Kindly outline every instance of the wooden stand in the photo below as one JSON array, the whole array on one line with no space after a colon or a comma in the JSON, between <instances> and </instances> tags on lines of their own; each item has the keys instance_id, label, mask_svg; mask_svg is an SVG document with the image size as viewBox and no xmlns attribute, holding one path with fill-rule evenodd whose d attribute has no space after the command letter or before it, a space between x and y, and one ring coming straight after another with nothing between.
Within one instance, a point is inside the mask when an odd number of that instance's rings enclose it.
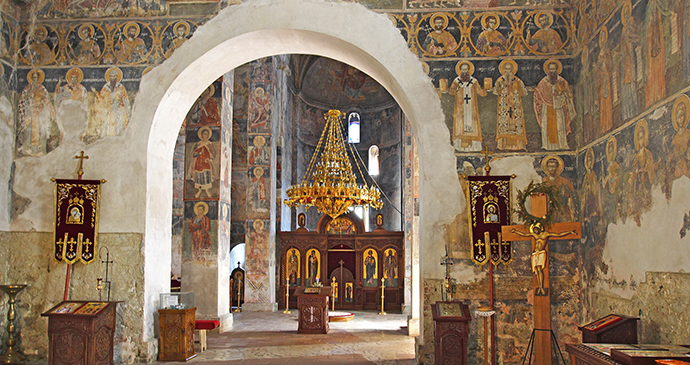
<instances>
[{"instance_id":1,"label":"wooden stand","mask_svg":"<svg viewBox=\"0 0 690 365\"><path fill-rule=\"evenodd\" d=\"M628 344L637 344L637 322L639 318L625 316L621 315L611 314L592 322L578 328L582 333L582 343L605 343Z\"/></svg>"},{"instance_id":2,"label":"wooden stand","mask_svg":"<svg viewBox=\"0 0 690 365\"><path fill-rule=\"evenodd\" d=\"M172 309L159 309L160 339L159 361L188 361L196 356L194 345L195 315L196 307L192 308L180 310Z\"/></svg>"},{"instance_id":3,"label":"wooden stand","mask_svg":"<svg viewBox=\"0 0 690 365\"><path fill-rule=\"evenodd\" d=\"M48 356L50 365L67 364L74 365L81 364L88 365L113 364L113 339L115 330L116 308L117 302L63 301L40 316L48 317L49 352ZM87 303L95 303L104 305L94 313L90 311L79 312L82 307L86 308Z\"/></svg>"},{"instance_id":4,"label":"wooden stand","mask_svg":"<svg viewBox=\"0 0 690 365\"><path fill-rule=\"evenodd\" d=\"M331 287L321 287L318 293L304 293L304 287L298 287L295 292L298 299L298 333L313 334L321 333L326 334L329 330L329 323L328 312L329 298L331 291Z\"/></svg>"},{"instance_id":5,"label":"wooden stand","mask_svg":"<svg viewBox=\"0 0 690 365\"><path fill-rule=\"evenodd\" d=\"M469 336L469 323L471 319L468 305L460 302L438 302L432 305L432 314L435 326L435 364L440 365L466 365L468 361L467 345Z\"/></svg>"}]
</instances>

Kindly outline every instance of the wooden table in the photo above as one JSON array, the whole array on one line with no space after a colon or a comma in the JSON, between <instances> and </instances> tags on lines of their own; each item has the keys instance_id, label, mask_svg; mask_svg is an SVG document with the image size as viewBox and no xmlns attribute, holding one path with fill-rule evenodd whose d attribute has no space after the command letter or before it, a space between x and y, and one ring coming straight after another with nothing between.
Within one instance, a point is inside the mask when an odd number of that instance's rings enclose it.
<instances>
[{"instance_id":1,"label":"wooden table","mask_svg":"<svg viewBox=\"0 0 690 365\"><path fill-rule=\"evenodd\" d=\"M116 312L116 302L82 301L63 301L40 316L48 317L49 352L48 356L50 365L59 365L64 364L77 365L81 364L88 365L109 365L114 363L113 356L113 339L115 330Z\"/></svg>"},{"instance_id":2,"label":"wooden table","mask_svg":"<svg viewBox=\"0 0 690 365\"><path fill-rule=\"evenodd\" d=\"M295 292L298 299L298 333L313 334L323 333L326 334L329 330L329 322L328 315L329 297L331 293L331 287L321 287L317 293L305 293L305 287L298 287Z\"/></svg>"},{"instance_id":3,"label":"wooden table","mask_svg":"<svg viewBox=\"0 0 690 365\"><path fill-rule=\"evenodd\" d=\"M580 344L565 344L566 352L570 355L571 365L626 365L613 359L607 355Z\"/></svg>"}]
</instances>

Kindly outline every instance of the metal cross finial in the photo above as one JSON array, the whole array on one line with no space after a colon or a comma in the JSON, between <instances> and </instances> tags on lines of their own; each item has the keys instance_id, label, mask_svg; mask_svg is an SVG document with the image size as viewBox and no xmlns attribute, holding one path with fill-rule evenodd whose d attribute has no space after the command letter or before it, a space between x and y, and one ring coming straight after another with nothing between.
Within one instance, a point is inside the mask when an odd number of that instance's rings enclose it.
<instances>
[{"instance_id":1,"label":"metal cross finial","mask_svg":"<svg viewBox=\"0 0 690 365\"><path fill-rule=\"evenodd\" d=\"M79 159L78 172L77 170L78 177L80 180L84 172L83 169L83 160L85 159L89 159L89 156L85 156L84 153L83 149L78 156L75 156L75 159Z\"/></svg>"},{"instance_id":2,"label":"metal cross finial","mask_svg":"<svg viewBox=\"0 0 690 365\"><path fill-rule=\"evenodd\" d=\"M489 151L487 146L485 146L485 150L481 152L485 155L486 160L486 164L484 168L486 172L486 176L489 176L490 172L490 168L491 169L489 165L490 160L489 159L489 155L494 153L491 151Z\"/></svg>"}]
</instances>

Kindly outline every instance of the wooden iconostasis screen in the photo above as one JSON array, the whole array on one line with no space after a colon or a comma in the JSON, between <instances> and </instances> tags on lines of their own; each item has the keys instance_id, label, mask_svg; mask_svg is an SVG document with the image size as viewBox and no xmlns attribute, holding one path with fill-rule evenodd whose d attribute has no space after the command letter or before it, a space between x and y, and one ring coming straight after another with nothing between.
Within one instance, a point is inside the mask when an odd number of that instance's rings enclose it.
<instances>
[{"instance_id":1,"label":"wooden iconostasis screen","mask_svg":"<svg viewBox=\"0 0 690 365\"><path fill-rule=\"evenodd\" d=\"M289 285L289 308L296 308L297 300L293 294L297 287L312 285L318 280L325 286L330 286L334 278L337 284L335 309L378 310L381 305L381 288L385 290L385 311L401 311L404 298L404 255L403 246L404 232L396 231L387 231L379 227L371 232L364 232L362 221L355 214L348 214L332 220L329 216L322 217L317 226L317 231L309 231L303 228L288 232L278 232L280 259L280 275L277 295L280 309L285 308L285 300L286 286Z\"/></svg>"}]
</instances>

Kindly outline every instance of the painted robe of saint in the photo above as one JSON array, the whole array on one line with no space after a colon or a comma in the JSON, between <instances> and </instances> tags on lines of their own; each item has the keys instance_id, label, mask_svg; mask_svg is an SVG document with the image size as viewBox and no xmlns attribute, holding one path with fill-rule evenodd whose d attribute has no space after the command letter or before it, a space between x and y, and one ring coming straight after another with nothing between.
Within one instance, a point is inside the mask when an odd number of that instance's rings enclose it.
<instances>
[{"instance_id":1,"label":"painted robe of saint","mask_svg":"<svg viewBox=\"0 0 690 365\"><path fill-rule=\"evenodd\" d=\"M586 171L582 183L582 211L584 218L586 235L590 238L595 236L599 221L603 212L601 204L601 193L599 182L596 173L593 168L595 158L593 150L590 148L586 151L585 158L585 165Z\"/></svg>"},{"instance_id":2,"label":"painted robe of saint","mask_svg":"<svg viewBox=\"0 0 690 365\"><path fill-rule=\"evenodd\" d=\"M637 91L637 55L635 50L640 41L640 39L634 19L631 15L631 5L629 1L623 5L621 12L621 16L622 30L620 38L620 49L622 61L620 66L621 68L621 106L622 120L626 121L636 116L639 110Z\"/></svg>"},{"instance_id":3,"label":"painted robe of saint","mask_svg":"<svg viewBox=\"0 0 690 365\"><path fill-rule=\"evenodd\" d=\"M71 100L80 103L86 110L88 106L88 97L86 88L81 83L83 76L82 71L78 68L71 68L66 75L66 83L62 84L65 80L61 78L56 85L55 96L55 106L57 110L64 101Z\"/></svg>"},{"instance_id":4,"label":"painted robe of saint","mask_svg":"<svg viewBox=\"0 0 690 365\"><path fill-rule=\"evenodd\" d=\"M131 22L124 26L123 32L125 36L124 39L120 39L115 43L114 52L117 59L121 62L134 63L143 61L148 50L143 39L139 37L140 29L138 24Z\"/></svg>"},{"instance_id":5,"label":"painted robe of saint","mask_svg":"<svg viewBox=\"0 0 690 365\"><path fill-rule=\"evenodd\" d=\"M608 31L606 27L602 27L599 38L600 50L598 58L598 69L599 97L598 101L599 107L600 125L599 132L603 134L609 131L613 126L613 93L611 80L613 63L608 45Z\"/></svg>"},{"instance_id":6,"label":"painted robe of saint","mask_svg":"<svg viewBox=\"0 0 690 365\"><path fill-rule=\"evenodd\" d=\"M651 207L651 190L656 178L656 164L651 151L646 148L648 141L648 129L647 122L643 119L636 125L634 141L637 151L632 161L629 179L630 187L630 197L629 213L634 219L638 226L640 226L642 213Z\"/></svg>"},{"instance_id":7,"label":"painted robe of saint","mask_svg":"<svg viewBox=\"0 0 690 365\"><path fill-rule=\"evenodd\" d=\"M496 137L498 149L505 150L521 150L526 148L527 139L525 129L522 99L528 93L522 80L515 76L515 72L517 72L517 65L515 61L511 60L504 60L499 66L502 75L497 80L493 89L493 93L498 96L497 115L497 128Z\"/></svg>"},{"instance_id":8,"label":"painted robe of saint","mask_svg":"<svg viewBox=\"0 0 690 365\"><path fill-rule=\"evenodd\" d=\"M44 73L40 70L34 69L28 72L27 78L29 82L20 94L19 103L17 134L18 155L26 156L38 156L46 154L50 149L50 141L55 135L57 128L55 120L55 110L49 94L46 89L42 84L44 77Z\"/></svg>"},{"instance_id":9,"label":"painted robe of saint","mask_svg":"<svg viewBox=\"0 0 690 365\"><path fill-rule=\"evenodd\" d=\"M497 29L499 25L499 19L497 15L490 13L482 17L482 25L484 29L477 38L477 43L476 45L479 52L484 55L491 56L496 56L506 53L508 46L508 41L504 35L499 31Z\"/></svg>"},{"instance_id":10,"label":"painted robe of saint","mask_svg":"<svg viewBox=\"0 0 690 365\"><path fill-rule=\"evenodd\" d=\"M451 33L446 30L445 29L448 24L448 18L443 14L434 14L431 18L429 23L433 27L433 31L428 33L423 44L423 48L429 53L433 55L442 55L450 53L458 47L457 42Z\"/></svg>"},{"instance_id":11,"label":"painted robe of saint","mask_svg":"<svg viewBox=\"0 0 690 365\"><path fill-rule=\"evenodd\" d=\"M206 256L206 253L210 253L212 246L209 233L211 228L209 217L205 214L208 212L208 208L207 204L203 202L198 202L194 207L195 217L188 222L188 229L192 236L192 256L194 260L204 260Z\"/></svg>"},{"instance_id":12,"label":"painted robe of saint","mask_svg":"<svg viewBox=\"0 0 690 365\"><path fill-rule=\"evenodd\" d=\"M251 180L250 187L250 192L249 196L251 200L252 207L255 212L264 212L268 211L268 207L267 196L268 188L264 176L263 177L264 172L263 168L259 167L255 167L253 172L253 176Z\"/></svg>"},{"instance_id":13,"label":"painted robe of saint","mask_svg":"<svg viewBox=\"0 0 690 365\"><path fill-rule=\"evenodd\" d=\"M672 140L670 148L671 150L668 159L668 170L670 178L674 180L684 175L690 177L690 131L687 127L690 116L690 100L685 94L681 94L675 101L672 114L672 124L676 132Z\"/></svg>"},{"instance_id":14,"label":"painted robe of saint","mask_svg":"<svg viewBox=\"0 0 690 365\"><path fill-rule=\"evenodd\" d=\"M93 25L87 23L80 26L78 32L80 40L76 47L72 50L78 64L90 64L95 62L101 55L101 49L94 37L95 30Z\"/></svg>"},{"instance_id":15,"label":"painted robe of saint","mask_svg":"<svg viewBox=\"0 0 690 365\"><path fill-rule=\"evenodd\" d=\"M168 48L165 52L165 57L168 58L180 47L185 43L187 39L187 35L189 34L189 25L185 22L178 22L174 28L174 32L175 38L171 42Z\"/></svg>"},{"instance_id":16,"label":"painted robe of saint","mask_svg":"<svg viewBox=\"0 0 690 365\"><path fill-rule=\"evenodd\" d=\"M459 76L452 82L449 91L450 95L455 96L453 120L452 142L456 150L461 151L481 151L482 147L482 136L478 108L478 96L486 96L487 92L472 75L474 68L472 64L466 61L460 61L455 68Z\"/></svg>"},{"instance_id":17,"label":"painted robe of saint","mask_svg":"<svg viewBox=\"0 0 690 365\"><path fill-rule=\"evenodd\" d=\"M200 139L194 146L192 154L192 170L190 176L194 182L194 187L197 191L194 196L199 198L203 190L206 193L207 197L211 197L210 188L211 190L214 181L213 172L213 159L215 154L215 150L211 141L210 140L212 133L209 127L203 127L198 130L198 135Z\"/></svg>"},{"instance_id":18,"label":"painted robe of saint","mask_svg":"<svg viewBox=\"0 0 690 365\"><path fill-rule=\"evenodd\" d=\"M542 79L534 90L534 109L537 120L541 127L542 141L542 149L551 150L559 150L568 149L567 135L571 132L571 120L575 117L576 113L573 101L573 96L568 83L565 79L560 76L562 66L558 60L548 60L544 66L547 76Z\"/></svg>"},{"instance_id":19,"label":"painted robe of saint","mask_svg":"<svg viewBox=\"0 0 690 365\"><path fill-rule=\"evenodd\" d=\"M119 82L122 80L122 71L117 67L106 70L106 76L107 82L99 92L93 90L95 98L94 100L95 108L94 116L96 125L99 130L99 137L106 137L122 135L128 124L131 110L129 98L125 86Z\"/></svg>"},{"instance_id":20,"label":"painted robe of saint","mask_svg":"<svg viewBox=\"0 0 690 365\"><path fill-rule=\"evenodd\" d=\"M548 186L551 186L557 189L561 198L562 208L560 212L556 216L557 221L561 222L574 220L574 206L575 188L569 180L561 176L561 174L564 169L563 161L557 156L547 156L542 161L542 168L546 175L543 177L542 182Z\"/></svg>"},{"instance_id":21,"label":"painted robe of saint","mask_svg":"<svg viewBox=\"0 0 690 365\"><path fill-rule=\"evenodd\" d=\"M559 50L563 47L563 42L560 36L556 30L551 28L553 21L552 15L545 12L540 12L536 17L536 24L540 27L532 36L529 29L525 40L527 43L529 48L534 52L544 54L553 53Z\"/></svg>"},{"instance_id":22,"label":"painted robe of saint","mask_svg":"<svg viewBox=\"0 0 690 365\"><path fill-rule=\"evenodd\" d=\"M647 77L645 91L646 108L648 108L658 101L666 97L666 70L665 61L666 55L664 29L662 14L667 12L667 11L660 0L648 0L645 18L647 34Z\"/></svg>"}]
</instances>

